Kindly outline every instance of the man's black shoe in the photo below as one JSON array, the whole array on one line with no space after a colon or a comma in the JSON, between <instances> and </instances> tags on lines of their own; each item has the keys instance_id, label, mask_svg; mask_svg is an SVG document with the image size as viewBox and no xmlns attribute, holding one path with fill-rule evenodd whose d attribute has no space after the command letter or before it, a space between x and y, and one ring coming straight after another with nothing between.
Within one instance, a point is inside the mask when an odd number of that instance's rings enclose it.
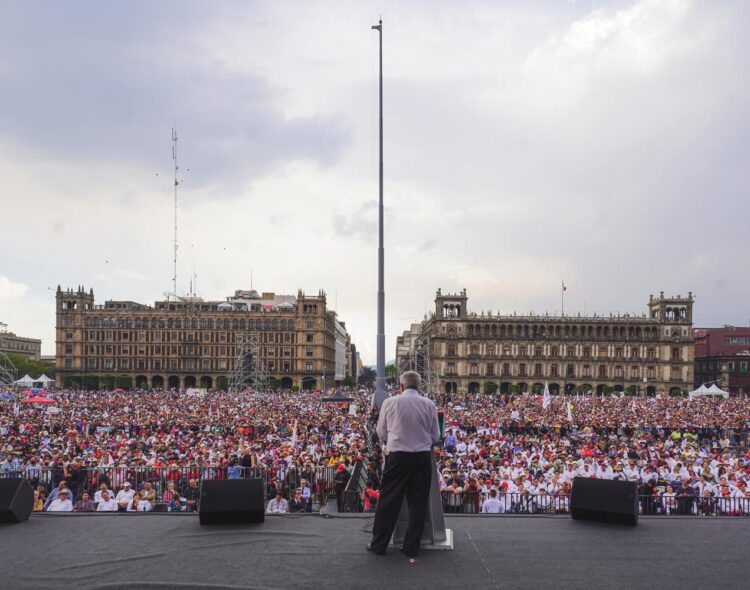
<instances>
[{"instance_id":1,"label":"man's black shoe","mask_svg":"<svg viewBox=\"0 0 750 590\"><path fill-rule=\"evenodd\" d=\"M366 548L367 550L374 553L378 555L384 555L386 554L386 550L377 550L373 547L371 542L367 543Z\"/></svg>"}]
</instances>

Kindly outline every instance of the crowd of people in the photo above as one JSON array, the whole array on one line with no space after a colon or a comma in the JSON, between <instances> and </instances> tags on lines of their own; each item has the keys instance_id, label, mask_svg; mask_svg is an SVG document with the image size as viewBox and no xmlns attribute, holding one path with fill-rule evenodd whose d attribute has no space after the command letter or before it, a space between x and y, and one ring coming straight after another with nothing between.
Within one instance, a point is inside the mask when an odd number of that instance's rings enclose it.
<instances>
[{"instance_id":1,"label":"crowd of people","mask_svg":"<svg viewBox=\"0 0 750 590\"><path fill-rule=\"evenodd\" d=\"M377 412L370 409L370 391L346 390L353 402L325 402L318 392L225 393L207 392L190 395L174 391L121 392L58 390L53 393L54 404L39 405L11 400L0 400L0 477L23 476L34 485L36 511L191 511L199 509L201 478L265 477L268 513L308 512L334 500L340 509L375 510L384 453L373 430ZM445 423L444 441L435 451L445 511L468 513L547 513L568 511L571 482L577 476L637 481L644 514L750 514L750 454L747 447L750 401L744 398L716 399L602 397L454 394L436 398ZM344 490L357 464L368 484L352 502Z\"/></svg>"}]
</instances>

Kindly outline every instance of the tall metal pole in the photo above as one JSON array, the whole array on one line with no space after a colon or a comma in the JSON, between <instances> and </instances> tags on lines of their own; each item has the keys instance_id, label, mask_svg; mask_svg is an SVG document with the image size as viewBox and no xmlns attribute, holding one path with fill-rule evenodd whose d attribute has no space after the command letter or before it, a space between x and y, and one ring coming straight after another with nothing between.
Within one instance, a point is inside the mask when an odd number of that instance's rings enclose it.
<instances>
[{"instance_id":1,"label":"tall metal pole","mask_svg":"<svg viewBox=\"0 0 750 590\"><path fill-rule=\"evenodd\" d=\"M382 49L382 18L377 25L371 27L379 31L379 36L379 236L378 259L378 311L377 344L376 389L374 397L374 402L379 408L387 397L385 382L385 361L384 296L384 255L383 206L383 72Z\"/></svg>"}]
</instances>

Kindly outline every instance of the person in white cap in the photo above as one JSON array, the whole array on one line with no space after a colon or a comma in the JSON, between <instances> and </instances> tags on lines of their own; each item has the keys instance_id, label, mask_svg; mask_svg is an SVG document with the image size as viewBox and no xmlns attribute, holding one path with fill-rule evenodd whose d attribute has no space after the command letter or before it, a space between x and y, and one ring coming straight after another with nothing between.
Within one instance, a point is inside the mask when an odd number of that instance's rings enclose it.
<instances>
[{"instance_id":1,"label":"person in white cap","mask_svg":"<svg viewBox=\"0 0 750 590\"><path fill-rule=\"evenodd\" d=\"M116 499L118 506L118 511L126 511L129 504L132 500L135 493L130 487L130 483L126 481L122 484L122 489L117 493Z\"/></svg>"}]
</instances>

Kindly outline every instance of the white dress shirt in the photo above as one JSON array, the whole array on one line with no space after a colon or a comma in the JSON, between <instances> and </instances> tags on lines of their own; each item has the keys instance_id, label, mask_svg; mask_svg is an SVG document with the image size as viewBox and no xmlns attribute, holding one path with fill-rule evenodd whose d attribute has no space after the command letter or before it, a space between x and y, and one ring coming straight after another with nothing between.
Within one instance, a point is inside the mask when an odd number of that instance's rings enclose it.
<instances>
[{"instance_id":1,"label":"white dress shirt","mask_svg":"<svg viewBox=\"0 0 750 590\"><path fill-rule=\"evenodd\" d=\"M118 505L115 499L110 497L110 500L103 500L97 504L97 511L118 511Z\"/></svg>"},{"instance_id":2,"label":"white dress shirt","mask_svg":"<svg viewBox=\"0 0 750 590\"><path fill-rule=\"evenodd\" d=\"M377 433L381 440L387 444L389 452L417 452L430 451L433 444L439 442L439 429L436 406L431 400L418 394L415 389L407 389L401 394L386 399L382 404L377 429Z\"/></svg>"},{"instance_id":3,"label":"white dress shirt","mask_svg":"<svg viewBox=\"0 0 750 590\"><path fill-rule=\"evenodd\" d=\"M67 499L64 500L58 497L50 503L47 509L48 512L66 512L73 511L73 505L71 501Z\"/></svg>"},{"instance_id":4,"label":"white dress shirt","mask_svg":"<svg viewBox=\"0 0 750 590\"><path fill-rule=\"evenodd\" d=\"M289 512L287 499L282 498L278 500L274 498L268 502L266 513L285 513Z\"/></svg>"}]
</instances>

